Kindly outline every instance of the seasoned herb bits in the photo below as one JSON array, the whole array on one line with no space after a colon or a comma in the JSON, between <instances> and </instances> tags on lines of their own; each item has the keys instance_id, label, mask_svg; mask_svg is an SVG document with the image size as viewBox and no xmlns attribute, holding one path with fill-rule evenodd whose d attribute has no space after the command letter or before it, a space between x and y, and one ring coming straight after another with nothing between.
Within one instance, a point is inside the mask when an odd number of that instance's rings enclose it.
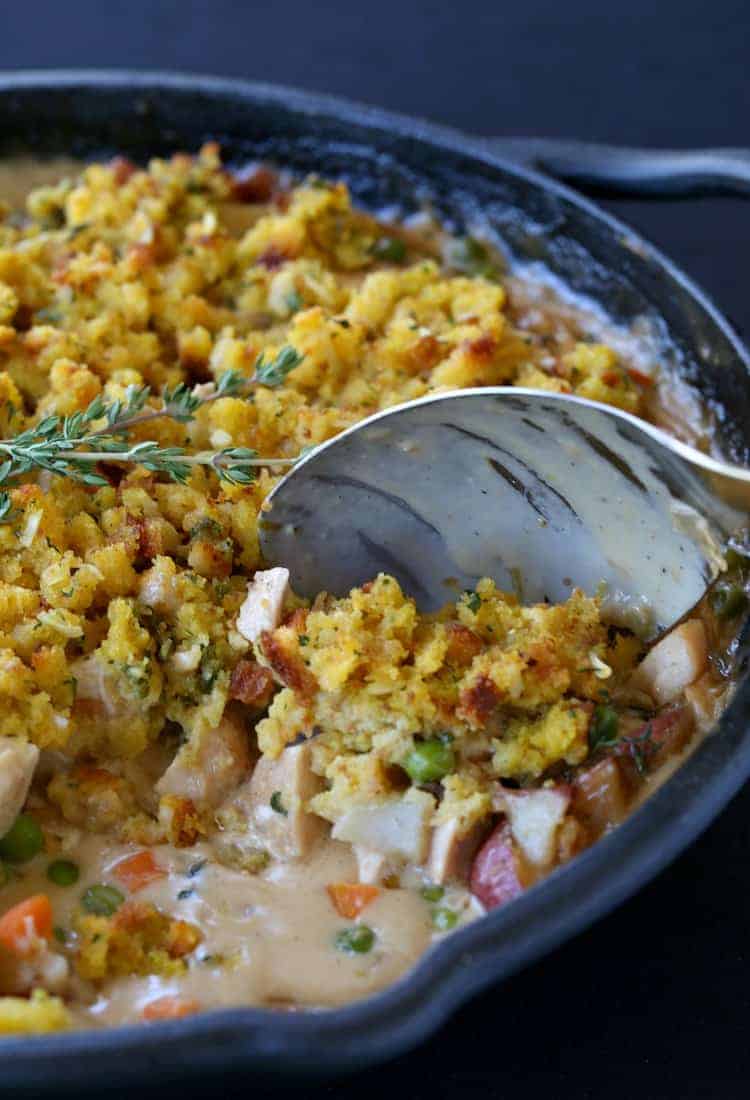
<instances>
[{"instance_id":1,"label":"seasoned herb bits","mask_svg":"<svg viewBox=\"0 0 750 1100\"><path fill-rule=\"evenodd\" d=\"M288 816L288 810L284 804L281 791L277 790L272 793L270 800L270 806L275 812L283 816Z\"/></svg>"},{"instance_id":2,"label":"seasoned herb bits","mask_svg":"<svg viewBox=\"0 0 750 1100\"><path fill-rule=\"evenodd\" d=\"M94 915L108 917L113 916L123 903L125 899L120 890L113 886L106 884L96 884L89 887L83 894L81 898L82 908L87 912Z\"/></svg>"}]
</instances>

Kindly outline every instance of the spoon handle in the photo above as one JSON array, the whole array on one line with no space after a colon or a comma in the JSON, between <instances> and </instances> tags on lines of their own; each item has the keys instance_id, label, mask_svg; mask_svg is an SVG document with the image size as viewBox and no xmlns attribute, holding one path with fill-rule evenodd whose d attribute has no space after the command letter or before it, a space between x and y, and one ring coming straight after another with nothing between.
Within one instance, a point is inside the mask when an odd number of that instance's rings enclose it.
<instances>
[{"instance_id":1,"label":"spoon handle","mask_svg":"<svg viewBox=\"0 0 750 1100\"><path fill-rule=\"evenodd\" d=\"M749 469L715 459L687 445L671 440L670 449L679 454L695 469L701 472L708 487L716 498L738 512L745 513L750 517L750 473Z\"/></svg>"},{"instance_id":2,"label":"spoon handle","mask_svg":"<svg viewBox=\"0 0 750 1100\"><path fill-rule=\"evenodd\" d=\"M656 196L670 198L714 194L750 195L750 149L734 148L713 148L689 150L624 147L572 140L549 138L502 137L480 139L482 145L498 156L541 171L593 193L613 195Z\"/></svg>"}]
</instances>

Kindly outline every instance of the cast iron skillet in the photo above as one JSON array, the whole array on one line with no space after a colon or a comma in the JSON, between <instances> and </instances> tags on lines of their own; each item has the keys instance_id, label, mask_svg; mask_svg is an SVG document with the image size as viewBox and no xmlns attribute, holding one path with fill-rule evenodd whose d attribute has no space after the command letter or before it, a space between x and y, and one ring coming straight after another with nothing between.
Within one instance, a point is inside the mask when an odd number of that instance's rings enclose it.
<instances>
[{"instance_id":1,"label":"cast iron skillet","mask_svg":"<svg viewBox=\"0 0 750 1100\"><path fill-rule=\"evenodd\" d=\"M207 78L148 74L83 72L22 74L0 78L0 156L14 151L87 156L117 152L139 159L181 149L193 150L206 138L220 139L229 160L263 157L306 171L347 179L357 200L371 205L397 204L404 210L426 201L459 227L485 219L517 258L540 261L572 288L600 302L619 322L649 316L657 352L695 386L715 415L718 442L735 459L747 460L750 453L750 356L728 324L698 288L651 246L575 193L505 158L503 142L482 140L378 110L287 89ZM606 913L662 869L708 825L750 774L750 691L743 648L740 685L718 728L688 761L629 821L520 899L445 940L396 985L365 1002L323 1013L286 1013L240 1007L164 1024L1 1042L4 1088L89 1090L105 1082L122 1086L229 1071L281 1072L295 1076L362 1067L396 1055L423 1039L476 991L515 972ZM512 155L532 156L566 176L620 190L685 192L700 187L747 190L750 172L743 156L730 150L708 155L618 153L615 159L607 150L514 142L509 147Z\"/></svg>"}]
</instances>

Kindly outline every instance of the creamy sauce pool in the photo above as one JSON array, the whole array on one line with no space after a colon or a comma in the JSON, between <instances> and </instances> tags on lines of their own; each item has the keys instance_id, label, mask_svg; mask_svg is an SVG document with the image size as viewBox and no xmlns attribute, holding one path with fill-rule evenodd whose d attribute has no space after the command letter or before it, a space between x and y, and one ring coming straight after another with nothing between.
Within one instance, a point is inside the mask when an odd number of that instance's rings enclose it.
<instances>
[{"instance_id":1,"label":"creamy sauce pool","mask_svg":"<svg viewBox=\"0 0 750 1100\"><path fill-rule=\"evenodd\" d=\"M158 997L176 995L194 1000L203 1008L250 1004L284 1007L332 1007L370 995L398 980L439 936L432 924L430 904L420 895L418 878L402 888L384 889L366 909L361 920L375 932L375 945L366 955L345 954L334 947L337 933L353 924L337 915L325 888L332 882L356 881L356 861L348 846L328 839L303 863L275 863L261 876L235 871L213 861L208 843L181 850L163 844L153 849L156 860L168 876L138 891L133 897L200 928L204 938L189 960L185 975L116 978L96 988L80 982L80 1003L72 1005L72 1014L80 1026L106 1026L140 1019L144 1006ZM59 928L73 947L72 918L87 887L104 882L120 886L111 869L135 849L89 835L76 844L72 854L81 869L81 879L72 887L53 886L45 873L52 857L43 855L19 870L19 879L3 890L4 907L38 892L50 895ZM445 900L464 922L482 913L480 905L460 888L446 890Z\"/></svg>"}]
</instances>

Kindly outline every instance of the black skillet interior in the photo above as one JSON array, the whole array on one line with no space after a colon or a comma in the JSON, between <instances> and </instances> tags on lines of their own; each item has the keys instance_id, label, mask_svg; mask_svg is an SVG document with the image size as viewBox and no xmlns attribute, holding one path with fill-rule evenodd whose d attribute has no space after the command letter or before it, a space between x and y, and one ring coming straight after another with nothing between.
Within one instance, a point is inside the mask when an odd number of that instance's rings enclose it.
<instances>
[{"instance_id":1,"label":"black skillet interior","mask_svg":"<svg viewBox=\"0 0 750 1100\"><path fill-rule=\"evenodd\" d=\"M358 201L372 207L395 206L406 212L427 203L460 229L481 222L497 232L514 258L542 262L573 290L597 301L620 323L648 316L657 352L697 388L714 415L717 440L726 453L745 461L750 455L750 359L738 339L711 304L679 271L636 235L564 188L492 157L473 139L424 123L296 91L209 79L121 73L48 74L0 78L0 154L91 156L119 152L142 162L150 156L197 148L205 140L218 139L230 163L262 158L305 172L346 179ZM665 786L621 828L517 902L447 940L395 987L361 1004L322 1014L279 1014L253 1009L237 1009L159 1026L5 1042L2 1050L5 1085L36 1092L48 1088L92 1088L99 1079L124 1085L144 1080L248 1069L295 1074L353 1068L394 1056L438 1026L461 1001L491 981L507 976L606 912L664 866L715 816L750 773L750 734L746 727L750 690L744 678L717 732Z\"/></svg>"}]
</instances>

